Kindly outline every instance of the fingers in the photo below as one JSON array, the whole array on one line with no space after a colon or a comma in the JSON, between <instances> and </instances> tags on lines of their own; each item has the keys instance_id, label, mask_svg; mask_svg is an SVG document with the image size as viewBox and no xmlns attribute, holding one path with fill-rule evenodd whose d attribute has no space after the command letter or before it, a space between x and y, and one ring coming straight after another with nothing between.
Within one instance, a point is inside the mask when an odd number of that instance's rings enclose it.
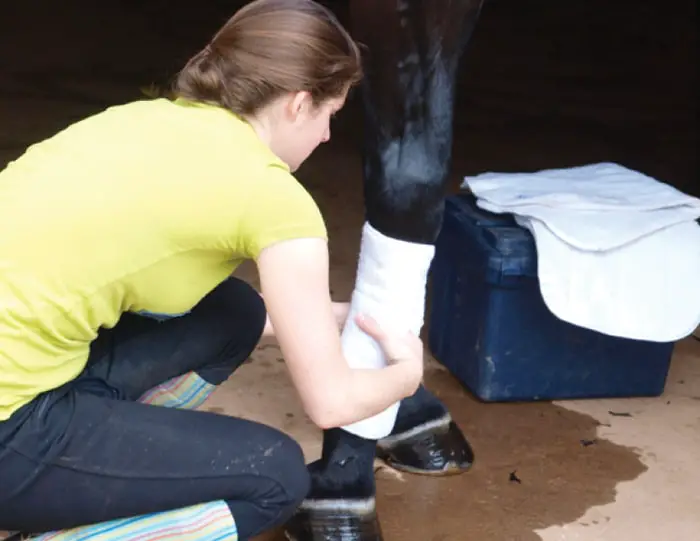
<instances>
[{"instance_id":1,"label":"fingers","mask_svg":"<svg viewBox=\"0 0 700 541\"><path fill-rule=\"evenodd\" d=\"M394 329L389 329L385 330L375 319L368 315L360 313L355 316L355 321L359 328L374 338L377 342L387 339L391 335L397 337L409 339L417 337L414 333L409 330L401 332Z\"/></svg>"},{"instance_id":2,"label":"fingers","mask_svg":"<svg viewBox=\"0 0 700 541\"><path fill-rule=\"evenodd\" d=\"M366 333L376 340L377 342L381 342L385 338L385 334L375 319L370 316L363 314L356 314L355 320L359 328Z\"/></svg>"}]
</instances>

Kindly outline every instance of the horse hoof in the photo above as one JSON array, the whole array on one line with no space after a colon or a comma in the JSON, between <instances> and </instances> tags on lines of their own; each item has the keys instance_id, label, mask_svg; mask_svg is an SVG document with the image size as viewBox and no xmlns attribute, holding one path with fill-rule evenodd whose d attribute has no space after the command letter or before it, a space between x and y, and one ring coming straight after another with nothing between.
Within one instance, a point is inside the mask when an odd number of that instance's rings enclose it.
<instances>
[{"instance_id":1,"label":"horse hoof","mask_svg":"<svg viewBox=\"0 0 700 541\"><path fill-rule=\"evenodd\" d=\"M399 471L420 475L441 476L457 475L466 472L472 467L474 460L474 454L472 448L459 428L449 417L433 422L427 423L405 433L391 436L379 441L377 447L377 456L391 467Z\"/></svg>"},{"instance_id":2,"label":"horse hoof","mask_svg":"<svg viewBox=\"0 0 700 541\"><path fill-rule=\"evenodd\" d=\"M375 499L371 499L359 501L343 500L312 500L303 502L296 514L285 526L285 535L289 541L383 541L380 525L376 514Z\"/></svg>"}]
</instances>

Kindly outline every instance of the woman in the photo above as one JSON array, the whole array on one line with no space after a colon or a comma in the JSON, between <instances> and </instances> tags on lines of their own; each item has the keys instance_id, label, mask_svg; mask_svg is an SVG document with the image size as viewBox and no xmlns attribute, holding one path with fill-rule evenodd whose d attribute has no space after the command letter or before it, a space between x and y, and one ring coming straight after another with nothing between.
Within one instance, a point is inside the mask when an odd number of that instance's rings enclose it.
<instances>
[{"instance_id":1,"label":"woman","mask_svg":"<svg viewBox=\"0 0 700 541\"><path fill-rule=\"evenodd\" d=\"M306 412L322 428L345 425L370 417L416 391L422 376L422 344L416 336L383 332L372 319L358 318L358 325L381 345L392 365L380 370L351 370L342 355L338 326L345 309L330 300L326 228L316 204L291 174L319 144L328 140L330 117L342 108L349 88L361 77L360 57L356 45L326 9L309 0L257 0L237 12L202 51L189 61L176 80L174 100L141 101L112 108L76 124L33 147L0 174L0 529L42 532L102 523L65 537L86 539L99 530L102 539L164 538L211 539L247 539L287 521L307 493L310 481L298 443L271 427L231 417L191 410L247 358L263 334L275 334ZM244 259L256 260L263 296L230 274Z\"/></svg>"}]
</instances>

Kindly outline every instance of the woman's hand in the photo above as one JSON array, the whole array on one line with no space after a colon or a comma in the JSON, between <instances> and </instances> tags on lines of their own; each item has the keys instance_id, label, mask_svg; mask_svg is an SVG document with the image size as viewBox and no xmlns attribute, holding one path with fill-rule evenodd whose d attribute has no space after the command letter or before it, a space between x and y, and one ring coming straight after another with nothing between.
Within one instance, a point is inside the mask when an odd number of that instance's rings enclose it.
<instances>
[{"instance_id":1,"label":"woman's hand","mask_svg":"<svg viewBox=\"0 0 700 541\"><path fill-rule=\"evenodd\" d=\"M422 381L424 368L424 347L422 341L419 337L408 331L402 333L385 330L371 317L363 314L358 314L355 318L358 327L378 342L384 353L389 365L401 364L409 374L409 381L415 384L415 389L411 390L410 394L414 393Z\"/></svg>"},{"instance_id":2,"label":"woman's hand","mask_svg":"<svg viewBox=\"0 0 700 541\"><path fill-rule=\"evenodd\" d=\"M305 411L316 425L323 429L350 424L380 413L403 398L414 394L422 375L422 349L417 337L393 333L367 321L360 321L361 329L369 332L386 351L393 364L382 369L356 369L350 367L343 353L339 323L346 320L349 307L346 303L332 303L330 297L328 245L324 238L305 238L279 242L265 248L256 258L261 286L269 316L269 322L279 344L292 380L297 390Z\"/></svg>"}]
</instances>

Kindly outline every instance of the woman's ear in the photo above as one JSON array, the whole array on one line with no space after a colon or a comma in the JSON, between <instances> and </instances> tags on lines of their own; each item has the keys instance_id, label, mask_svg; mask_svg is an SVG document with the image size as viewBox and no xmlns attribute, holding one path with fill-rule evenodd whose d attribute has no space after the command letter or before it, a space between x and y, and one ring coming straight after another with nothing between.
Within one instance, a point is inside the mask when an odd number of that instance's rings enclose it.
<instances>
[{"instance_id":1,"label":"woman's ear","mask_svg":"<svg viewBox=\"0 0 700 541\"><path fill-rule=\"evenodd\" d=\"M297 123L301 121L311 113L312 102L310 93L305 91L299 91L290 95L290 99L288 100L286 110L288 117L292 122Z\"/></svg>"}]
</instances>

